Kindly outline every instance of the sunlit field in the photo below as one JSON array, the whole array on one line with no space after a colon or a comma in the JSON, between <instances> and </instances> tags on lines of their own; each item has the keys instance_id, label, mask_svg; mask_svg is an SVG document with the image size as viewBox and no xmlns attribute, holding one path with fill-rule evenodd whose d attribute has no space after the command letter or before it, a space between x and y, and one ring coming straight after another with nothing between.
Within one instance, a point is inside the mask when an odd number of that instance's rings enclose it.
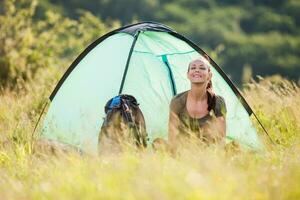
<instances>
[{"instance_id":1,"label":"sunlit field","mask_svg":"<svg viewBox=\"0 0 300 200\"><path fill-rule=\"evenodd\" d=\"M279 199L296 200L300 199L300 89L298 84L278 76L258 79L243 85L242 93L268 132L273 142L267 136L254 118L252 120L265 147L264 151L257 152L233 146L222 147L218 146L200 147L196 141L191 141L177 152L172 154L166 151L155 151L150 147L142 152L128 148L123 152L107 154L99 156L81 153L68 149L55 148L38 142L38 131L33 132L41 112L57 82L69 65L86 46L100 36L121 25L118 20L103 21L89 12L81 10L79 17L72 19L62 15L54 9L46 9L48 4L44 3L45 8L43 17L37 19L35 11L38 1L24 0L20 1L0 0L0 9L0 199L149 199L231 199ZM218 11L200 11L198 15L192 11L186 11L187 17L196 16L191 21L192 31L196 30L194 22L200 19L198 26L204 27L203 22L211 23L209 18L203 18L202 14L209 16L213 14L219 17L212 21L223 25L216 29L218 34L210 34L211 28L201 34L194 32L201 37L205 36L216 37L221 32L240 42L241 47L258 52L259 58L278 58L273 62L288 68L298 66L298 54L285 54L299 48L298 29L289 37L283 32L282 36L272 31L272 35L247 37L243 35L248 31L242 31L243 38L225 30L226 24L218 18L233 21L223 8L216 6ZM248 60L249 52L235 46L225 48L231 54L230 48L236 50L239 58L242 51ZM290 8L298 17L298 1L285 1L290 3ZM218 47L207 52L218 60ZM240 16L240 10L235 6L227 8ZM175 9L179 14L175 13L174 16L182 16L182 9ZM264 27L264 23L260 23L254 18L253 23ZM255 48L248 45L248 40L254 42ZM234 23L232 27L236 30L241 30ZM289 18L284 16L283 19L290 23ZM276 13L274 23L279 19ZM238 60L230 58L234 63ZM271 24L267 19L265 24ZM271 51L272 47L276 54Z\"/></svg>"},{"instance_id":2,"label":"sunlit field","mask_svg":"<svg viewBox=\"0 0 300 200\"><path fill-rule=\"evenodd\" d=\"M45 101L52 88L42 81L38 84L32 83L20 83L20 87L13 90L2 90L0 98L1 137L0 156L0 191L1 199L162 199L300 199L300 160L299 111L300 97L299 88L293 83L278 77L274 77L245 85L244 95L259 117L275 143L273 145L258 126L259 134L266 145L266 150L262 152L255 152L232 148L225 151L223 147L213 146L205 148L194 145L182 149L175 155L164 151L155 152L150 148L142 152L137 152L129 149L125 152L98 156L78 153L70 151L53 150L36 144L37 136L32 134L34 126ZM40 76L46 76L45 72Z\"/></svg>"}]
</instances>

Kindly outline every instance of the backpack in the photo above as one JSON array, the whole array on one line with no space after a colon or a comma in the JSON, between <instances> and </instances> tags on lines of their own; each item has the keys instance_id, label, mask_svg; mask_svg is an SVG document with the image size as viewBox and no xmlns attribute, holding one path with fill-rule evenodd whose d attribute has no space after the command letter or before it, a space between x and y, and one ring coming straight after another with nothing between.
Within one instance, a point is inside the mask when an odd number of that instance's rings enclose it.
<instances>
[{"instance_id":1,"label":"backpack","mask_svg":"<svg viewBox=\"0 0 300 200\"><path fill-rule=\"evenodd\" d=\"M131 137L137 147L142 147L147 148L147 138L146 127L144 117L142 112L137 101L134 96L123 94L112 98L106 103L105 107L105 111L106 115L103 122L99 136L99 142L100 144L104 136L105 137L116 141L122 139L129 139L127 138L122 138L125 136L122 132L122 122L128 129L130 135L126 137Z\"/></svg>"}]
</instances>

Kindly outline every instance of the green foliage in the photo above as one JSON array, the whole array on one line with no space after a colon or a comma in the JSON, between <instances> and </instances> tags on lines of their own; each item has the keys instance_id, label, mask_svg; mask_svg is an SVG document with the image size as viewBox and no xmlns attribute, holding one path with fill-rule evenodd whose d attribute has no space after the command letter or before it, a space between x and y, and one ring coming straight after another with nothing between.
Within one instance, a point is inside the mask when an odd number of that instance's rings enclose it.
<instances>
[{"instance_id":1,"label":"green foliage","mask_svg":"<svg viewBox=\"0 0 300 200\"><path fill-rule=\"evenodd\" d=\"M0 52L1 56L0 61L0 75L1 85L15 85L18 79L28 81L35 77L38 70L48 69L60 66L57 70L64 70L69 62L87 45L113 27L118 26L118 23L113 21L108 25L104 24L101 20L85 10L81 12L78 20L74 20L64 17L56 12L48 10L44 14L44 19L34 19L35 10L37 5L37 1L24 0L16 3L12 0L5 0L1 3L4 7L4 11L0 16Z\"/></svg>"},{"instance_id":2,"label":"green foliage","mask_svg":"<svg viewBox=\"0 0 300 200\"><path fill-rule=\"evenodd\" d=\"M245 17L241 22L241 26L245 31L250 32L262 32L277 31L283 33L296 33L297 29L295 25L295 20L290 16L284 14L280 14L272 11L271 9L267 9L263 7L260 7L253 12L255 13L251 15L247 15L250 17Z\"/></svg>"},{"instance_id":3,"label":"green foliage","mask_svg":"<svg viewBox=\"0 0 300 200\"><path fill-rule=\"evenodd\" d=\"M148 0L137 1L129 0L92 0L86 1L70 0L57 1L59 0L45 0L42 2L51 2L52 6L59 7L62 13L66 14L72 18L78 19L78 9L85 9L104 19L116 19L121 21L123 25L137 21L158 21L167 24L179 32L189 37L210 55L212 52L212 57L237 84L241 84L242 80L242 74L244 66L251 66L253 75L270 75L278 73L297 81L300 75L299 65L300 49L299 41L300 25L300 5L299 0L245 0L241 1L233 0L159 0L152 1ZM221 45L225 49L221 52L216 51ZM43 9L48 5L44 5Z\"/></svg>"},{"instance_id":4,"label":"green foliage","mask_svg":"<svg viewBox=\"0 0 300 200\"><path fill-rule=\"evenodd\" d=\"M239 86L243 82L242 75L245 66L251 68L253 75L271 75L277 73L297 81L300 75L299 65L300 53L300 36L300 17L299 13L300 5L299 0L292 0L284 1L280 0L272 1L267 0L263 1L251 0L242 1L230 0L178 0L144 0L140 1L128 0L92 0L88 1L68 0L40 0L40 5L30 1L23 0L9 6L8 0L4 0L0 13L2 25L0 41L2 46L7 46L7 48L1 48L0 53L6 55L1 58L1 65L0 76L3 83L11 79L15 80L19 77L25 79L34 75L37 68L51 65L69 59L82 51L84 47L112 27L120 26L114 20L120 21L123 25L138 21L158 21L166 24L190 38L208 53ZM26 70L23 63L40 63L30 65L30 70ZM31 55L29 49L40 49ZM20 7L20 12L14 12L16 6ZM106 20L108 25L104 24L99 18ZM42 34L52 29L52 33ZM97 33L96 29L104 30ZM42 60L41 57L48 57ZM218 50L222 47L222 51Z\"/></svg>"},{"instance_id":5,"label":"green foliage","mask_svg":"<svg viewBox=\"0 0 300 200\"><path fill-rule=\"evenodd\" d=\"M33 42L35 36L32 29L32 17L36 3L34 0L26 9L21 8L17 10L15 5L13 1L5 1L1 3L4 9L3 13L0 17L0 34L1 32L0 41L0 64L1 68L0 73L1 83L4 80L12 80L16 81L17 77L24 76L22 77L27 77L31 75L31 71L34 73L35 70L37 70L38 66L45 64L40 62L38 65L31 65L27 66L30 60L34 61L39 62L40 55L32 54L31 50L35 44ZM31 67L31 70L27 70L27 67Z\"/></svg>"}]
</instances>

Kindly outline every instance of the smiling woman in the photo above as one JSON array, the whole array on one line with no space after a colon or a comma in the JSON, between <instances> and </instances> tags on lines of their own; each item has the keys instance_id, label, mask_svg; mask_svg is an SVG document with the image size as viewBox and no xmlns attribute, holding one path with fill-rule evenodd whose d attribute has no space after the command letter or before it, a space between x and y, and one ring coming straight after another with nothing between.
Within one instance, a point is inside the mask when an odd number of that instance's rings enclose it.
<instances>
[{"instance_id":1,"label":"smiling woman","mask_svg":"<svg viewBox=\"0 0 300 200\"><path fill-rule=\"evenodd\" d=\"M191 85L191 89L175 96L172 100L170 105L169 124L169 140L172 147L178 146L178 142L182 136L196 137L206 144L221 142L223 143L226 135L226 124L225 120L226 110L226 106L223 97L214 94L211 82L212 74L207 60L203 59L197 59L190 62L188 68L187 77L190 81Z\"/></svg>"}]
</instances>

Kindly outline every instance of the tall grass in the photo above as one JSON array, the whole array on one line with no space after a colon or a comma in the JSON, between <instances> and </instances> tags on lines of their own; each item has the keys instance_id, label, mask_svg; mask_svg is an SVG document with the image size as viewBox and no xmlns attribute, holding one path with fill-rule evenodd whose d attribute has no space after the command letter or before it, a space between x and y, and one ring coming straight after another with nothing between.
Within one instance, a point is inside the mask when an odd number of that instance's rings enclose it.
<instances>
[{"instance_id":1,"label":"tall grass","mask_svg":"<svg viewBox=\"0 0 300 200\"><path fill-rule=\"evenodd\" d=\"M297 143L299 143L300 125L300 89L296 83L283 79L279 76L275 76L264 79L262 77L259 85L257 82L253 82L247 85L244 91L246 98L250 104L254 109L262 122L267 129L274 141L282 147L287 147L292 146Z\"/></svg>"},{"instance_id":2,"label":"tall grass","mask_svg":"<svg viewBox=\"0 0 300 200\"><path fill-rule=\"evenodd\" d=\"M0 193L1 199L300 199L300 146L299 142L300 118L299 110L300 100L299 87L288 81L280 78L266 79L248 84L244 92L246 98L254 109L274 140L276 144L264 152L259 153L247 152L231 152L212 146L208 148L192 147L181 150L179 154L175 156L164 152L154 152L150 149L143 152L126 151L122 153L101 156L79 155L73 152L66 153L60 152L52 153L40 151L37 147L33 152L33 144L32 131L43 103L56 81L56 79L44 79L37 84L33 82L21 83L17 90L2 90L0 96ZM49 72L45 72L39 77L49 77Z\"/></svg>"}]
</instances>

